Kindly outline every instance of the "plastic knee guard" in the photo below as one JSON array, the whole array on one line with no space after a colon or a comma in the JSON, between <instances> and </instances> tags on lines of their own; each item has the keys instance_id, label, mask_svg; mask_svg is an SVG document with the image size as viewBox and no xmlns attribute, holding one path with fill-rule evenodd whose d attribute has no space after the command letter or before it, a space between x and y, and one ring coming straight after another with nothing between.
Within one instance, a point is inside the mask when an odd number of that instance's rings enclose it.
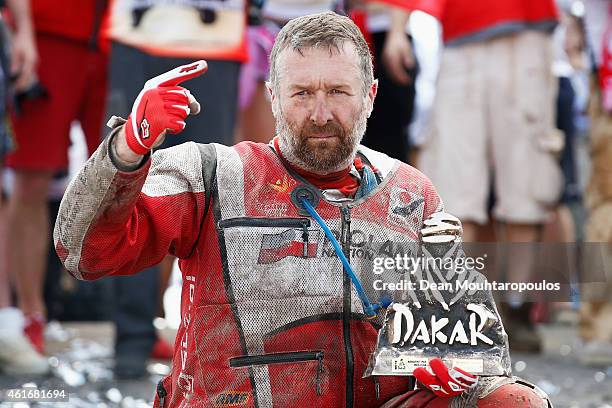
<instances>
[{"instance_id":1,"label":"plastic knee guard","mask_svg":"<svg viewBox=\"0 0 612 408\"><path fill-rule=\"evenodd\" d=\"M411 391L391 399L379 408L553 408L547 395L538 387L517 377L499 377L500 381L492 382L480 389L479 396L475 405L473 399L469 398L465 399L460 397L449 399L438 397L426 390L419 390Z\"/></svg>"},{"instance_id":2,"label":"plastic knee guard","mask_svg":"<svg viewBox=\"0 0 612 408\"><path fill-rule=\"evenodd\" d=\"M503 408L507 407L516 408L552 408L552 405L547 395L538 387L526 381L516 378L514 378L512 382L507 384L502 385L487 395L478 399L478 408Z\"/></svg>"}]
</instances>

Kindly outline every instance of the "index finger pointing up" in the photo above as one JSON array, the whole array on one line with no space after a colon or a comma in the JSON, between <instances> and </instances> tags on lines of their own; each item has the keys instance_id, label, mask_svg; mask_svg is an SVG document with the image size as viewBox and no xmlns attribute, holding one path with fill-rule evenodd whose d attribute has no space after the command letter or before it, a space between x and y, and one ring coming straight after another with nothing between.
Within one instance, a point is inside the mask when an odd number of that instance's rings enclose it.
<instances>
[{"instance_id":1,"label":"index finger pointing up","mask_svg":"<svg viewBox=\"0 0 612 408\"><path fill-rule=\"evenodd\" d=\"M175 86L185 81L196 77L207 71L207 64L205 60L200 60L193 63L177 67L165 73L151 79L146 82L145 89L148 89L160 86Z\"/></svg>"}]
</instances>

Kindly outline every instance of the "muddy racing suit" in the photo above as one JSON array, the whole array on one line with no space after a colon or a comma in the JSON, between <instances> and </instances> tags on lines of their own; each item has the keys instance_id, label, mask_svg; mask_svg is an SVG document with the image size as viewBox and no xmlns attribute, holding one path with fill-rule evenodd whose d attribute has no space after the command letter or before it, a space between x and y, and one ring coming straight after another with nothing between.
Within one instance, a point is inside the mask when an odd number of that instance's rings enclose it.
<instances>
[{"instance_id":1,"label":"muddy racing suit","mask_svg":"<svg viewBox=\"0 0 612 408\"><path fill-rule=\"evenodd\" d=\"M178 257L184 283L181 302L182 323L177 333L172 373L159 384L155 406L178 407L242 406L247 407L379 407L394 396L409 393L407 378L386 376L362 378L369 356L374 349L380 320L365 320L362 305L340 263L318 225L302 213L295 199L298 190L314 188L283 164L272 147L247 141L232 147L186 143L145 157L139 169L127 172L114 163L109 144L119 128L103 143L71 183L61 205L54 233L56 250L67 269L78 279L94 279L109 275L130 275L159 262L168 253ZM360 155L379 173L380 183L364 197L346 202L331 202L320 197L313 200L317 211L334 232L371 299L378 300L378 293L372 289L371 258L398 242L417 242L423 220L443 206L430 181L414 168L361 146Z\"/></svg>"}]
</instances>

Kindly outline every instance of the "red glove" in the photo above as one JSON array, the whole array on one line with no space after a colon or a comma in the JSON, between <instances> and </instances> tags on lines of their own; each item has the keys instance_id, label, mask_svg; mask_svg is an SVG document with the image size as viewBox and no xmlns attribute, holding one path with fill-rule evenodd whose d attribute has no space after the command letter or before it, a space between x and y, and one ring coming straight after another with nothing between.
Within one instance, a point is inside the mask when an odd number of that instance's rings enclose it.
<instances>
[{"instance_id":1,"label":"red glove","mask_svg":"<svg viewBox=\"0 0 612 408\"><path fill-rule=\"evenodd\" d=\"M476 385L478 381L478 377L468 373L458 368L453 368L449 369L440 358L435 358L428 362L434 374L433 375L424 368L420 367L416 368L413 373L417 380L430 390L437 396L447 398L457 396L470 389Z\"/></svg>"},{"instance_id":2,"label":"red glove","mask_svg":"<svg viewBox=\"0 0 612 408\"><path fill-rule=\"evenodd\" d=\"M131 150L137 154L144 155L154 146L157 139L168 132L175 134L180 133L185 127L186 115L199 113L200 107L198 103L188 90L177 85L184 81L199 76L207 70L207 63L202 60L187 65L183 65L147 81L144 87L134 102L131 113L125 125L126 141Z\"/></svg>"}]
</instances>

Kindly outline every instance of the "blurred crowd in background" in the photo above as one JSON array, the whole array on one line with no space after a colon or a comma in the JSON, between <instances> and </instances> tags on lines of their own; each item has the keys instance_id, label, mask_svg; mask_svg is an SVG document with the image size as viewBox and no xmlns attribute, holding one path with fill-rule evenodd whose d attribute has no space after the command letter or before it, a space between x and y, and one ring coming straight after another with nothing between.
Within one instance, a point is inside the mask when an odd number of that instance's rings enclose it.
<instances>
[{"instance_id":1,"label":"blurred crowd in background","mask_svg":"<svg viewBox=\"0 0 612 408\"><path fill-rule=\"evenodd\" d=\"M162 298L171 280L175 263L172 257L138 275L91 282L76 281L61 270L50 236L61 197L70 177L106 135L105 122L111 115L126 117L145 80L196 59L207 59L209 72L186 85L203 106L203 113L189 120L186 131L166 139L162 148L188 141L230 144L246 140L268 143L276 132L266 85L269 53L280 27L293 17L329 10L350 16L362 31L371 48L379 90L362 144L414 165L432 179L446 205L446 210L462 219L465 241L532 242L612 242L612 0L377 0L19 0L4 0L0 60L0 113L6 120L0 131L0 347L0 369L8 374L44 374L50 370L45 351L45 330L48 321L113 321L115 326L115 377L136 379L144 374L148 358L172 359L173 347L157 333L153 320L165 314ZM612 285L597 285L603 296L577 296L572 303L547 307L515 298L500 305L512 349L538 353L542 343L533 324L555 317L559 309L575 310L582 344L578 358L585 364L612 364ZM509 279L523 281L538 278L531 258L510 256Z\"/></svg>"}]
</instances>

